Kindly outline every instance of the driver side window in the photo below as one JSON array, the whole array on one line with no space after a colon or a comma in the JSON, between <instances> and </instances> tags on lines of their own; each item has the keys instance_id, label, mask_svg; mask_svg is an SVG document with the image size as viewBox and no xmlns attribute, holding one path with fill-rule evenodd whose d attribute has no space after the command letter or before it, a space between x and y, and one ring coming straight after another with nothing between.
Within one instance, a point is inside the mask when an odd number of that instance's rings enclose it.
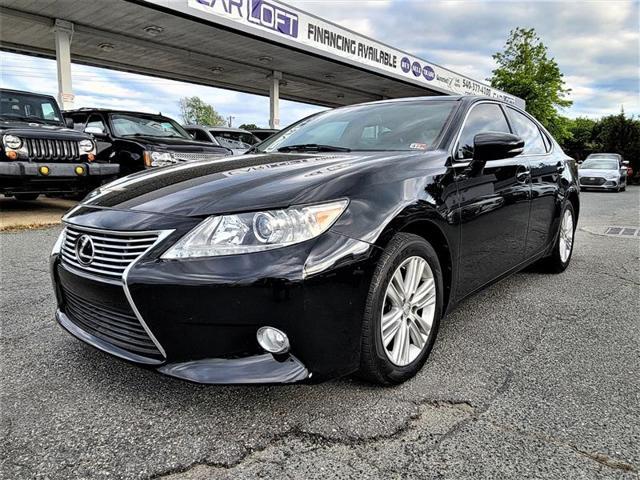
<instances>
[{"instance_id":1,"label":"driver side window","mask_svg":"<svg viewBox=\"0 0 640 480\"><path fill-rule=\"evenodd\" d=\"M473 154L474 138L477 134L485 132L499 132L510 133L509 125L502 109L498 104L492 103L482 103L472 107L463 127L459 140L456 154L456 158L461 159L469 159L473 158Z\"/></svg>"}]
</instances>

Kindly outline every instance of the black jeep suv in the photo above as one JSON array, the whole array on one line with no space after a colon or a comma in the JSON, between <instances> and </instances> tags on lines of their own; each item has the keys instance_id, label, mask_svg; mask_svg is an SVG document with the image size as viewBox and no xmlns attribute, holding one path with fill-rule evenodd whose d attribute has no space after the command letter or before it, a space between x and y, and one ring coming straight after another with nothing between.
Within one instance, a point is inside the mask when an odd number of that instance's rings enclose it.
<instances>
[{"instance_id":1,"label":"black jeep suv","mask_svg":"<svg viewBox=\"0 0 640 480\"><path fill-rule=\"evenodd\" d=\"M85 193L116 177L119 169L117 164L100 163L95 162L96 146L90 135L67 128L55 99L51 96L0 88L0 195L13 196L20 200L35 200L39 194Z\"/></svg>"},{"instance_id":2,"label":"black jeep suv","mask_svg":"<svg viewBox=\"0 0 640 480\"><path fill-rule=\"evenodd\" d=\"M207 160L231 155L232 151L227 148L197 141L175 121L162 115L127 111L83 108L64 112L65 117L72 122L74 128L93 135L97 144L97 160L116 162L120 165L120 176L126 175L149 168L199 160Z\"/></svg>"}]
</instances>

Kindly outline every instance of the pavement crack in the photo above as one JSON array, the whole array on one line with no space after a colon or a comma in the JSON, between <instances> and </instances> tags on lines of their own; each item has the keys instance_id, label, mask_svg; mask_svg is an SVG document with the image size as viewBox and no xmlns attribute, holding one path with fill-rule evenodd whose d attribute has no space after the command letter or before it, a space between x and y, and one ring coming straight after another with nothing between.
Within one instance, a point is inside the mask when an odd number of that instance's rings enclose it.
<instances>
[{"instance_id":1,"label":"pavement crack","mask_svg":"<svg viewBox=\"0 0 640 480\"><path fill-rule=\"evenodd\" d=\"M591 273L596 274L598 274L607 276L621 281L627 283L629 283L636 286L640 286L640 282L627 278L623 276L614 274L613 273L598 271L594 271Z\"/></svg>"},{"instance_id":2,"label":"pavement crack","mask_svg":"<svg viewBox=\"0 0 640 480\"><path fill-rule=\"evenodd\" d=\"M590 452L565 441L560 440L548 435L529 432L516 427L499 423L482 417L482 421L489 423L499 430L517 434L527 438L540 441L558 446L566 447L584 457L613 469L620 470L627 472L637 472L638 470L634 465L623 460L598 452Z\"/></svg>"},{"instance_id":3,"label":"pavement crack","mask_svg":"<svg viewBox=\"0 0 640 480\"><path fill-rule=\"evenodd\" d=\"M454 412L455 419L452 426L442 433L433 433L436 438L434 448L460 425L474 418L478 410L467 401L455 401L437 400L435 401L410 402L417 406L417 411L406 418L404 422L391 432L363 437L356 437L348 436L341 438L337 438L318 432L309 432L297 425L282 433L272 437L263 444L255 447L245 447L243 453L234 462L213 462L205 460L199 461L180 467L176 467L151 475L149 479L160 479L169 477L173 475L186 473L197 467L207 467L223 470L227 472L248 462L253 458L258 463L270 463L281 464L281 462L256 457L269 448L280 448L288 444L290 440L295 439L303 441L313 446L302 453L306 454L319 449L324 449L336 446L344 446L353 448L353 455L378 471L383 472L368 459L360 454L357 449L381 442L401 438L413 431L421 428L420 422L427 412L437 415L441 414L443 410Z\"/></svg>"}]
</instances>

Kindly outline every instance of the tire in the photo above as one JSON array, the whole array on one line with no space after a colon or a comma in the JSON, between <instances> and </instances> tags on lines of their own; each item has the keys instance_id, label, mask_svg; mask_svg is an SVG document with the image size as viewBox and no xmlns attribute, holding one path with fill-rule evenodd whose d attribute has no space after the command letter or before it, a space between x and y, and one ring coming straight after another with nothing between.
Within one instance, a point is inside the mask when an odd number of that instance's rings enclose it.
<instances>
[{"instance_id":1,"label":"tire","mask_svg":"<svg viewBox=\"0 0 640 480\"><path fill-rule=\"evenodd\" d=\"M626 191L626 183L621 189L622 192Z\"/></svg>"},{"instance_id":2,"label":"tire","mask_svg":"<svg viewBox=\"0 0 640 480\"><path fill-rule=\"evenodd\" d=\"M548 257L544 259L542 263L545 269L551 273L561 273L567 268L571 260L573 249L575 242L575 228L576 230L575 213L572 204L567 201L562 211L560 223L556 241L554 245L552 254ZM563 252L563 247L566 247L566 243L563 246L563 242L566 242L566 236L563 239L563 225L565 220L565 216L569 214L571 217L571 226L570 235L571 243L568 250L568 255L566 251Z\"/></svg>"},{"instance_id":3,"label":"tire","mask_svg":"<svg viewBox=\"0 0 640 480\"><path fill-rule=\"evenodd\" d=\"M35 193L17 193L19 194L14 194L15 199L21 201L31 201L36 200L39 196L39 194Z\"/></svg>"},{"instance_id":4,"label":"tire","mask_svg":"<svg viewBox=\"0 0 640 480\"><path fill-rule=\"evenodd\" d=\"M399 384L413 377L423 366L433 347L438 330L442 311L443 297L443 277L437 254L431 245L421 237L413 234L399 233L394 236L383 252L373 275L367 298L362 328L360 369L358 375L365 380L382 385ZM418 272L423 272L417 283L417 288L408 290L424 295L406 295L411 300L403 300L404 289L393 290L390 286L392 281L397 284L393 277L399 273L402 278L413 268ZM395 336L389 335L386 347L383 341L382 324L383 312L386 308L385 317L398 316L398 320L388 325L398 325ZM396 350L401 358L392 359ZM432 319L430 328L427 333L428 320ZM394 305L393 298L397 298L401 301ZM389 295L395 291L401 295ZM423 303L428 306L417 308ZM399 339L409 339L405 343ZM401 349L402 344L407 348Z\"/></svg>"}]
</instances>

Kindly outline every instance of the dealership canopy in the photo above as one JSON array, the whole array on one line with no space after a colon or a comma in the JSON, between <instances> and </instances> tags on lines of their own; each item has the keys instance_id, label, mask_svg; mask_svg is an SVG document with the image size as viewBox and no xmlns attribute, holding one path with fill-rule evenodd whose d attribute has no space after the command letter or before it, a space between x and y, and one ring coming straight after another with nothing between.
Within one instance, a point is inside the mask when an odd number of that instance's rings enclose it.
<instances>
[{"instance_id":1,"label":"dealership canopy","mask_svg":"<svg viewBox=\"0 0 640 480\"><path fill-rule=\"evenodd\" d=\"M74 107L70 61L79 63L269 96L271 127L279 128L279 98L331 107L389 98L431 95L469 94L490 96L523 106L523 101L480 82L275 0L106 0L102 1L70 0L0 0L0 46L3 50L57 59L59 96L63 108Z\"/></svg>"}]
</instances>

